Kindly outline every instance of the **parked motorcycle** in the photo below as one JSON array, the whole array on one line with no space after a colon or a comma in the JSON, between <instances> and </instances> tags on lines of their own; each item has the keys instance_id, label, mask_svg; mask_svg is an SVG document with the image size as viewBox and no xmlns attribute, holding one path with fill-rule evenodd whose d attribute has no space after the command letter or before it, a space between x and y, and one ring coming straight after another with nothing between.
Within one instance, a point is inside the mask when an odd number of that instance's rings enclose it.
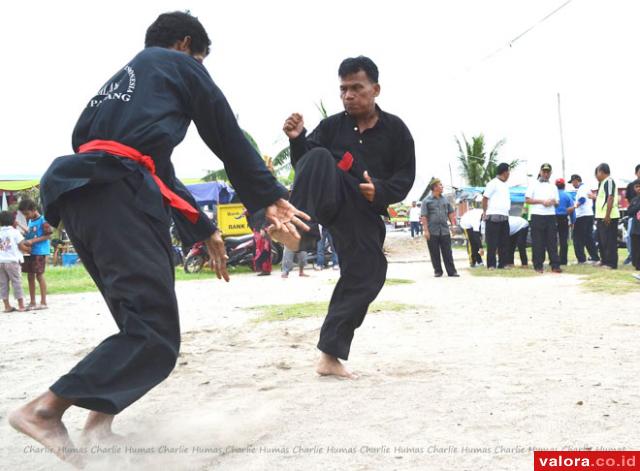
<instances>
[{"instance_id":1,"label":"parked motorcycle","mask_svg":"<svg viewBox=\"0 0 640 471\"><path fill-rule=\"evenodd\" d=\"M252 266L255 253L255 242L252 234L236 237L228 237L224 239L225 249L228 257L227 266ZM206 245L202 242L198 242L192 246L184 261L184 270L188 273L196 273L202 270L203 266L211 260ZM271 242L272 264L281 263L283 252L283 247L279 243Z\"/></svg>"}]
</instances>

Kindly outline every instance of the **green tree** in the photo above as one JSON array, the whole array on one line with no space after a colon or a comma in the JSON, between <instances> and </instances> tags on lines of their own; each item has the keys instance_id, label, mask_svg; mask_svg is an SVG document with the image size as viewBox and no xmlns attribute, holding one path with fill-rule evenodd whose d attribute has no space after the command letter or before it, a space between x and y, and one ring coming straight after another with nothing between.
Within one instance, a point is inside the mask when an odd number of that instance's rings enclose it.
<instances>
[{"instance_id":1,"label":"green tree","mask_svg":"<svg viewBox=\"0 0 640 471\"><path fill-rule=\"evenodd\" d=\"M276 177L283 185L288 186L292 184L294 179L295 174L290 159L290 148L288 145L277 153L275 157L271 158L262 154L256 141L247 131L243 130L244 135L254 148L263 158ZM229 182L228 177L224 168L219 170L211 171L206 174L203 180L208 181L224 181ZM316 106L323 119L329 116L322 100Z\"/></svg>"},{"instance_id":2,"label":"green tree","mask_svg":"<svg viewBox=\"0 0 640 471\"><path fill-rule=\"evenodd\" d=\"M485 186L492 179L496 176L496 169L499 162L498 157L500 148L505 144L506 139L502 139L496 143L487 156L485 149L485 142L483 134L477 136L473 136L470 143L467 138L462 134L462 143L456 135L455 140L457 144L459 152L457 157L462 175L470 186ZM508 162L511 169L517 167L521 162L517 159Z\"/></svg>"}]
</instances>

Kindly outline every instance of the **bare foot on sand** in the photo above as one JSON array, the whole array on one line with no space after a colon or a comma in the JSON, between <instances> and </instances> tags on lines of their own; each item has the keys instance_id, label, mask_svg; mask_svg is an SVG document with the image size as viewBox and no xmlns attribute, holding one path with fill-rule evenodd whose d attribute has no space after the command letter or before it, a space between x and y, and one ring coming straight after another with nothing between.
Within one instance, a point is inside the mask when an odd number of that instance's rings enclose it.
<instances>
[{"instance_id":1,"label":"bare foot on sand","mask_svg":"<svg viewBox=\"0 0 640 471\"><path fill-rule=\"evenodd\" d=\"M282 224L278 230L274 225L268 227L267 231L271 238L276 241L281 243L290 250L295 252L299 251L301 238L299 234L290 222L286 224Z\"/></svg>"},{"instance_id":2,"label":"bare foot on sand","mask_svg":"<svg viewBox=\"0 0 640 471\"><path fill-rule=\"evenodd\" d=\"M83 446L92 444L111 443L122 441L124 438L122 435L116 434L112 431L112 423L116 415L114 415L91 411L88 416L83 429L80 441Z\"/></svg>"},{"instance_id":3,"label":"bare foot on sand","mask_svg":"<svg viewBox=\"0 0 640 471\"><path fill-rule=\"evenodd\" d=\"M30 437L48 449L61 459L80 469L84 467L83 459L77 452L78 450L70 439L68 432L61 419L64 412L72 403L48 392L12 412L9 416L9 423L16 430Z\"/></svg>"},{"instance_id":4,"label":"bare foot on sand","mask_svg":"<svg viewBox=\"0 0 640 471\"><path fill-rule=\"evenodd\" d=\"M340 360L323 352L321 352L320 358L316 366L316 372L322 376L330 376L330 375L348 379L357 379L358 376L348 371L340 361Z\"/></svg>"}]
</instances>

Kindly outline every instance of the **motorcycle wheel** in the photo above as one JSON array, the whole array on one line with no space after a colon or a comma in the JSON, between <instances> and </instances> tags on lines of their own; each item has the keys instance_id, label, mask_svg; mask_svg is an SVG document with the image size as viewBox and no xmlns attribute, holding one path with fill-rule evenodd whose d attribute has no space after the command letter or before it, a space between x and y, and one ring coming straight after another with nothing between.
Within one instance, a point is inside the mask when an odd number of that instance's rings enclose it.
<instances>
[{"instance_id":1,"label":"motorcycle wheel","mask_svg":"<svg viewBox=\"0 0 640 471\"><path fill-rule=\"evenodd\" d=\"M283 254L283 249L281 245L277 243L272 242L271 247L271 259L272 257L271 263L274 265L278 264L281 262Z\"/></svg>"},{"instance_id":2,"label":"motorcycle wheel","mask_svg":"<svg viewBox=\"0 0 640 471\"><path fill-rule=\"evenodd\" d=\"M186 273L197 273L201 271L204 264L205 260L203 255L192 255L188 256L184 262L184 269Z\"/></svg>"}]
</instances>

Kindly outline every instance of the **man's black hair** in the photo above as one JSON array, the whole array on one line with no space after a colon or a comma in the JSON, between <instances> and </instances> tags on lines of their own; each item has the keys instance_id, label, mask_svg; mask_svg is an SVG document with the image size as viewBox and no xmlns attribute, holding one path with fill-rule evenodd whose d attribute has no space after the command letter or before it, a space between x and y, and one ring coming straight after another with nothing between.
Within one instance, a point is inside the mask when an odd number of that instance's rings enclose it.
<instances>
[{"instance_id":1,"label":"man's black hair","mask_svg":"<svg viewBox=\"0 0 640 471\"><path fill-rule=\"evenodd\" d=\"M368 78L372 83L377 84L379 75L378 69L375 63L370 58L363 56L359 56L354 58L348 58L342 61L339 67L338 74L340 78L344 78L349 75L357 73L360 71L364 71Z\"/></svg>"},{"instance_id":2,"label":"man's black hair","mask_svg":"<svg viewBox=\"0 0 640 471\"><path fill-rule=\"evenodd\" d=\"M580 182L582 182L582 178L578 174L575 174L571 175L569 182L576 180Z\"/></svg>"},{"instance_id":3,"label":"man's black hair","mask_svg":"<svg viewBox=\"0 0 640 471\"><path fill-rule=\"evenodd\" d=\"M498 165L496 169L496 175L501 175L506 172L510 170L510 168L509 164L503 162Z\"/></svg>"},{"instance_id":4,"label":"man's black hair","mask_svg":"<svg viewBox=\"0 0 640 471\"><path fill-rule=\"evenodd\" d=\"M37 210L37 206L35 202L33 200L29 199L22 199L19 204L18 209L20 211L33 211Z\"/></svg>"},{"instance_id":5,"label":"man's black hair","mask_svg":"<svg viewBox=\"0 0 640 471\"><path fill-rule=\"evenodd\" d=\"M608 164L606 163L602 163L596 167L596 175L598 171L600 171L606 175L610 175L610 168Z\"/></svg>"},{"instance_id":6,"label":"man's black hair","mask_svg":"<svg viewBox=\"0 0 640 471\"><path fill-rule=\"evenodd\" d=\"M638 165L637 164L635 168L635 172L637 175L638 171L640 171L640 164L639 164Z\"/></svg>"},{"instance_id":7,"label":"man's black hair","mask_svg":"<svg viewBox=\"0 0 640 471\"><path fill-rule=\"evenodd\" d=\"M12 212L7 211L4 211L0 212L0 226L11 226L14 224L15 218Z\"/></svg>"},{"instance_id":8,"label":"man's black hair","mask_svg":"<svg viewBox=\"0 0 640 471\"><path fill-rule=\"evenodd\" d=\"M192 37L190 47L192 53L208 55L211 42L203 26L196 17L192 16L189 11L184 12L177 11L161 14L149 27L146 32L145 41L145 47L160 47L169 48L175 45L176 42L181 41L188 36Z\"/></svg>"}]
</instances>

